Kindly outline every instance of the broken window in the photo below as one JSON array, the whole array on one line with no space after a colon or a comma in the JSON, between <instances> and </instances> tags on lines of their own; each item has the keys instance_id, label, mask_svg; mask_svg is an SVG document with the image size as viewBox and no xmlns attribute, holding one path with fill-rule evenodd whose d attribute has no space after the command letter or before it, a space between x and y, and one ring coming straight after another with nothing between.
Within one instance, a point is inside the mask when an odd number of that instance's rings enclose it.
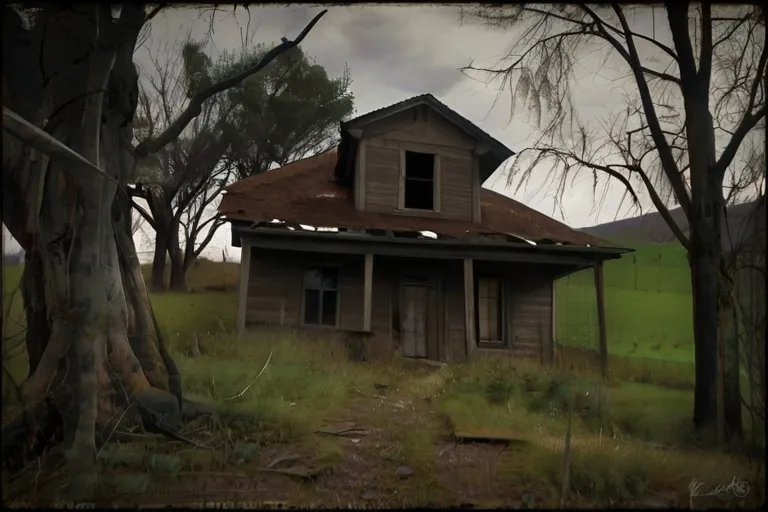
<instances>
[{"instance_id":1,"label":"broken window","mask_svg":"<svg viewBox=\"0 0 768 512\"><path fill-rule=\"evenodd\" d=\"M503 344L502 313L502 283L500 279L489 277L479 277L476 283L476 300L477 334L479 343L494 344Z\"/></svg>"},{"instance_id":2,"label":"broken window","mask_svg":"<svg viewBox=\"0 0 768 512\"><path fill-rule=\"evenodd\" d=\"M313 325L336 326L338 318L338 270L334 268L323 267L310 269L304 274L304 324Z\"/></svg>"},{"instance_id":3,"label":"broken window","mask_svg":"<svg viewBox=\"0 0 768 512\"><path fill-rule=\"evenodd\" d=\"M407 209L435 210L435 154L406 151L405 154L404 187L404 202L403 206Z\"/></svg>"}]
</instances>

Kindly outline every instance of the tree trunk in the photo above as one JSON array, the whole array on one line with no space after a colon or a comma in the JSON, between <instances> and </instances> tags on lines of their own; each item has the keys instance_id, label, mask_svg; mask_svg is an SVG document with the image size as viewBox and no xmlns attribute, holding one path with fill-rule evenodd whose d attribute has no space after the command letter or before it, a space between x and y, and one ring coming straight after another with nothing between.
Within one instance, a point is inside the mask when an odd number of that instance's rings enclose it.
<instances>
[{"instance_id":1,"label":"tree trunk","mask_svg":"<svg viewBox=\"0 0 768 512\"><path fill-rule=\"evenodd\" d=\"M167 235L162 230L158 224L156 224L155 242L154 251L151 273L151 286L153 291L161 291L165 290L165 272L167 256Z\"/></svg>"},{"instance_id":2,"label":"tree trunk","mask_svg":"<svg viewBox=\"0 0 768 512\"><path fill-rule=\"evenodd\" d=\"M170 242L169 245L170 247L171 273L169 286L172 291L181 292L187 292L186 277L186 269L184 265L184 257L181 249L179 245L178 224L169 238Z\"/></svg>"},{"instance_id":3,"label":"tree trunk","mask_svg":"<svg viewBox=\"0 0 768 512\"><path fill-rule=\"evenodd\" d=\"M125 4L121 16L131 17L120 37L131 37L115 48L93 46L101 25L111 22L108 7L88 5L64 9L49 4L42 10L45 22L38 20L28 32L10 7L5 10L3 39L18 53L12 62L4 58L4 103L33 122L46 119L49 133L101 167L110 179L39 157L34 161L21 143L8 134L3 135L3 192L20 199L2 208L13 207L11 231L27 253L28 265L22 278L28 324L27 343L30 355L30 377L21 385L27 428L38 430L53 421L52 406L61 414L74 494L88 495L95 482L96 449L121 419L124 423L138 418L120 411L138 410L146 426L160 424L173 429L180 420L181 386L177 368L165 348L150 305L130 230L129 202L125 185L132 177L134 163L130 148L138 76L132 62L133 48L144 19L143 7ZM3 446L24 451L24 444L7 441L25 438L3 428ZM38 76L43 67L49 82L44 86L25 83L23 77ZM44 34L49 43L40 51L39 39ZM107 94L98 82L108 75ZM33 44L18 44L26 38L38 41Z\"/></svg>"},{"instance_id":4,"label":"tree trunk","mask_svg":"<svg viewBox=\"0 0 768 512\"><path fill-rule=\"evenodd\" d=\"M711 170L715 162L714 128L712 118L708 108L708 92L702 87L688 91L685 100L686 111L690 117L687 124L687 132L689 147L709 148L709 151L690 151L690 165L692 208L690 215L691 238L688 258L691 268L693 301L695 360L695 377L694 424L700 430L713 434L717 427L718 413L717 391L718 387L718 319L719 275L721 256L718 197L722 205L722 187L713 182Z\"/></svg>"}]
</instances>

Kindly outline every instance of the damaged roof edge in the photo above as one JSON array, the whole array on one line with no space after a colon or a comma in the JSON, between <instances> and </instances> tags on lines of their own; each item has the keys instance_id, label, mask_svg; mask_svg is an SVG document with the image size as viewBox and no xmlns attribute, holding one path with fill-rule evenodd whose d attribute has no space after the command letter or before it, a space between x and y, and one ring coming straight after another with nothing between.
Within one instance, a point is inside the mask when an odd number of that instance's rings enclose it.
<instances>
[{"instance_id":1,"label":"damaged roof edge","mask_svg":"<svg viewBox=\"0 0 768 512\"><path fill-rule=\"evenodd\" d=\"M617 247L578 246L570 245L533 245L529 243L518 243L478 240L415 238L395 238L372 235L345 234L344 239L363 242L384 241L396 244L419 244L454 246L496 247L494 248L506 247L531 251L591 254L602 254L617 258L624 254L634 252L634 249ZM251 222L235 226L233 222L232 229L245 234L273 236L308 237L336 237L335 232L299 231L284 231L277 229L265 227L252 227Z\"/></svg>"}]
</instances>

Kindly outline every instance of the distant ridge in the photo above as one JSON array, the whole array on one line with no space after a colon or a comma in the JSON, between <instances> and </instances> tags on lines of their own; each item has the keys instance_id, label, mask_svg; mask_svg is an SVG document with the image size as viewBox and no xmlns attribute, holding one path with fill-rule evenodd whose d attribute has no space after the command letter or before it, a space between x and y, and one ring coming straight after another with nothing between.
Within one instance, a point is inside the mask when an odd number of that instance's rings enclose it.
<instances>
[{"instance_id":1,"label":"distant ridge","mask_svg":"<svg viewBox=\"0 0 768 512\"><path fill-rule=\"evenodd\" d=\"M654 211L640 216L602 224L579 229L594 236L618 243L659 244L673 242L677 240L665 221L658 212ZM727 228L733 240L741 240L755 226L752 222L757 221L761 231L765 233L765 200L733 205L727 209ZM681 208L670 209L670 214L686 235L690 235L687 221ZM728 237L723 236L724 247L731 247Z\"/></svg>"}]
</instances>

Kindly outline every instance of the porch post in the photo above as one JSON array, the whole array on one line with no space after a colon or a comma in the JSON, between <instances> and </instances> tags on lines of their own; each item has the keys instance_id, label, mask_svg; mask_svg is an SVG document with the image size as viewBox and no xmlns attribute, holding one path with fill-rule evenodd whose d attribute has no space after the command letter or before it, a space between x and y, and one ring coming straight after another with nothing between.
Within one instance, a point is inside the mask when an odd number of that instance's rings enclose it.
<instances>
[{"instance_id":1,"label":"porch post","mask_svg":"<svg viewBox=\"0 0 768 512\"><path fill-rule=\"evenodd\" d=\"M475 317L474 284L473 259L468 258L463 260L464 266L464 282L465 304L465 321L467 352L467 358L469 358L476 347L475 334Z\"/></svg>"},{"instance_id":2,"label":"porch post","mask_svg":"<svg viewBox=\"0 0 768 512\"><path fill-rule=\"evenodd\" d=\"M604 291L603 272L603 262L599 261L594 264L594 273L597 302L598 328L601 374L603 378L607 378L608 366L607 341L605 315Z\"/></svg>"},{"instance_id":3,"label":"porch post","mask_svg":"<svg viewBox=\"0 0 768 512\"><path fill-rule=\"evenodd\" d=\"M371 319L372 297L373 258L373 254L370 253L365 254L364 279L364 288L363 311L363 331L371 331Z\"/></svg>"},{"instance_id":4,"label":"porch post","mask_svg":"<svg viewBox=\"0 0 768 512\"><path fill-rule=\"evenodd\" d=\"M251 246L243 241L242 245L240 266L239 285L238 289L239 293L238 305L236 321L236 330L238 335L244 331L245 327L247 301L251 258Z\"/></svg>"}]
</instances>

